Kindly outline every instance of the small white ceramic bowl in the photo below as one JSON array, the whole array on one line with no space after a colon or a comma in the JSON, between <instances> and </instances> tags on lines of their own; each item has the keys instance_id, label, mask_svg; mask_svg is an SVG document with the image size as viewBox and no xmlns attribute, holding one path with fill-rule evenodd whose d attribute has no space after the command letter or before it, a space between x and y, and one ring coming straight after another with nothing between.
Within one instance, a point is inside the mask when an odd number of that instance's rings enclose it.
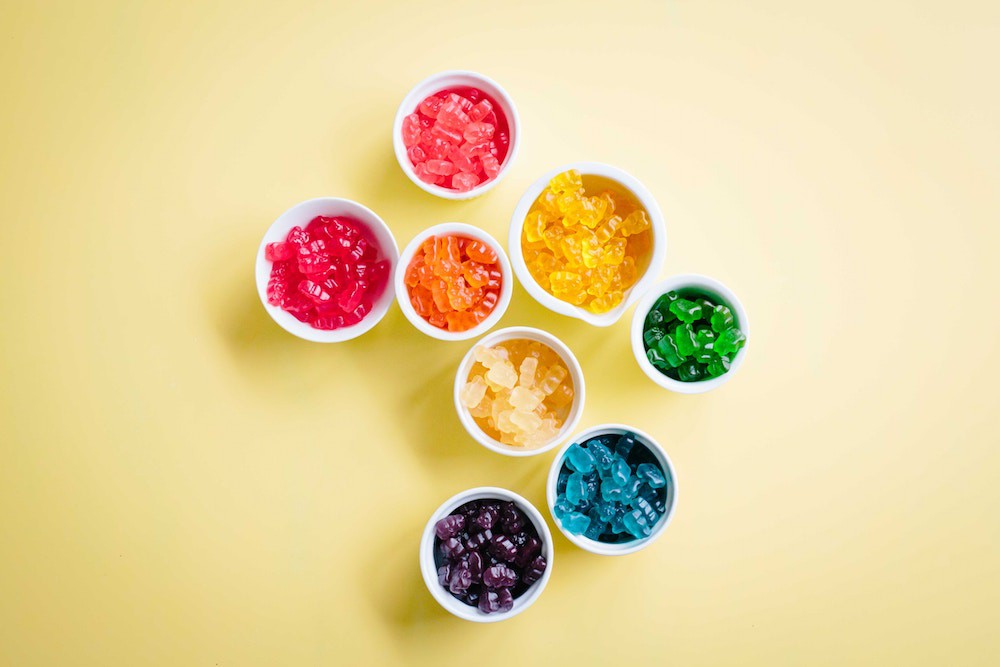
<instances>
[{"instance_id":1,"label":"small white ceramic bowl","mask_svg":"<svg viewBox=\"0 0 1000 667\"><path fill-rule=\"evenodd\" d=\"M638 303L632 319L630 334L633 352L638 365L649 378L663 388L679 393L692 394L704 393L720 386L729 381L743 363L750 340L748 317L741 302L731 290L719 281L703 275L695 274L681 274L666 279L652 286ZM691 288L704 293L710 298L730 307L732 311L737 325L746 337L746 342L733 359L728 372L716 378L695 382L684 382L670 378L659 371L651 364L646 356L643 335L645 318L658 298L669 291L679 291Z\"/></svg>"},{"instance_id":2,"label":"small white ceramic bowl","mask_svg":"<svg viewBox=\"0 0 1000 667\"><path fill-rule=\"evenodd\" d=\"M283 213L269 228L261 241L256 258L255 274L259 297L265 309L275 322L285 330L303 339L315 342L331 343L349 340L362 335L378 324L387 312L395 296L392 286L388 283L371 312L355 325L334 330L320 330L298 320L289 313L268 303L267 289L272 263L265 258L266 244L285 240L289 231L295 226L305 227L316 216L342 216L354 218L366 225L378 242L390 266L390 277L395 268L399 257L398 246L389 228L381 218L365 206L347 199L325 197L307 200L295 205Z\"/></svg>"},{"instance_id":3,"label":"small white ceramic bowl","mask_svg":"<svg viewBox=\"0 0 1000 667\"><path fill-rule=\"evenodd\" d=\"M393 126L393 146L399 165L412 182L428 193L445 199L464 200L479 196L496 186L507 174L517 155L521 136L520 122L517 110L511 98L499 84L484 75L470 71L452 70L431 75L412 88L398 107ZM402 126L404 118L415 111L420 103L427 97L443 90L455 87L474 87L484 92L495 101L506 118L509 126L509 145L507 154L496 177L478 185L470 191L462 192L427 183L418 178L408 157L402 136Z\"/></svg>"},{"instance_id":4,"label":"small white ceramic bowl","mask_svg":"<svg viewBox=\"0 0 1000 667\"><path fill-rule=\"evenodd\" d=\"M427 588L438 603L453 615L466 620L483 623L491 623L508 619L522 612L534 603L546 586L551 574L553 563L552 536L547 524L539 511L528 500L513 492L499 487L478 487L459 493L445 501L432 515L426 525L420 542L419 553L420 568ZM467 605L454 597L438 582L434 551L436 535L434 531L436 523L467 502L481 499L496 499L514 502L532 522L542 543L540 554L546 558L547 566L541 578L516 599L511 610L504 613L484 614L478 608Z\"/></svg>"},{"instance_id":5,"label":"small white ceramic bowl","mask_svg":"<svg viewBox=\"0 0 1000 667\"><path fill-rule=\"evenodd\" d=\"M595 326L604 327L614 324L623 314L653 283L662 269L666 255L667 242L665 222L661 211L654 197L637 179L620 169L606 164L594 162L574 162L554 169L540 177L524 194L514 210L509 230L508 245L515 274L528 293L540 303L556 313L580 319ZM585 176L590 175L602 177L615 182L622 188L630 192L647 212L652 224L652 246L649 264L637 281L626 293L620 305L606 313L596 314L557 298L542 288L531 275L525 263L521 247L521 237L524 221L531 207L553 177L574 168Z\"/></svg>"},{"instance_id":6,"label":"small white ceramic bowl","mask_svg":"<svg viewBox=\"0 0 1000 667\"><path fill-rule=\"evenodd\" d=\"M510 263L505 252L499 242L483 230L464 223L451 222L435 225L425 230L412 239L400 256L393 279L396 296L402 311L406 317L417 329L434 338L449 341L465 340L482 335L499 321L508 307L512 296L513 280ZM406 269L424 241L431 236L455 235L481 241L490 246L497 254L502 275L502 284L498 302L488 317L471 329L460 332L452 332L436 327L416 313L410 301L408 288L405 283L405 275Z\"/></svg>"},{"instance_id":7,"label":"small white ceramic bowl","mask_svg":"<svg viewBox=\"0 0 1000 667\"><path fill-rule=\"evenodd\" d=\"M469 350L459 365L454 384L454 400L459 419L470 435L481 445L492 451L509 456L520 457L537 455L551 450L561 442L577 425L582 415L585 398L585 384L582 369L578 361L569 348L559 339L547 332L535 328L525 327L510 327L493 332L475 343ZM502 342L517 339L525 339L538 341L548 346L560 356L567 367L574 386L574 397L570 411L558 435L545 445L531 449L516 447L504 444L487 435L479 426L461 401L460 396L474 362L474 349L481 345L489 347Z\"/></svg>"},{"instance_id":8,"label":"small white ceramic bowl","mask_svg":"<svg viewBox=\"0 0 1000 667\"><path fill-rule=\"evenodd\" d=\"M552 463L547 483L547 500L550 513L556 525L570 541L583 549L599 555L610 556L624 555L638 551L648 546L662 534L669 524L675 511L677 499L677 488L676 475L670 459L662 447L648 434L632 427L621 424L603 424L586 430L576 436L562 447ZM627 432L634 433L639 445L644 445L652 453L659 463L667 480L666 489L666 510L647 537L619 544L604 543L571 533L564 529L554 511L554 506L557 499L557 481L567 450L575 443L582 443L596 436L607 435L620 435Z\"/></svg>"}]
</instances>

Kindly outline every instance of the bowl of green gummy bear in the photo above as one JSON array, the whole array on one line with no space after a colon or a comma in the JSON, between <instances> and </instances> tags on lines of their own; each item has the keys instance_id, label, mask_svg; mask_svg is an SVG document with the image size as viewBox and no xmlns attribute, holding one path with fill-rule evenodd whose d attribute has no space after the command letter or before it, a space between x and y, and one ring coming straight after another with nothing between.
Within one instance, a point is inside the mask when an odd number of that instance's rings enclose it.
<instances>
[{"instance_id":1,"label":"bowl of green gummy bear","mask_svg":"<svg viewBox=\"0 0 1000 667\"><path fill-rule=\"evenodd\" d=\"M742 304L733 292L719 281L699 274L684 274L671 277L653 286L637 304L631 326L631 338L634 355L639 366L648 377L663 388L680 393L694 394L707 392L729 381L742 364L746 355L749 332L748 318Z\"/></svg>"}]
</instances>

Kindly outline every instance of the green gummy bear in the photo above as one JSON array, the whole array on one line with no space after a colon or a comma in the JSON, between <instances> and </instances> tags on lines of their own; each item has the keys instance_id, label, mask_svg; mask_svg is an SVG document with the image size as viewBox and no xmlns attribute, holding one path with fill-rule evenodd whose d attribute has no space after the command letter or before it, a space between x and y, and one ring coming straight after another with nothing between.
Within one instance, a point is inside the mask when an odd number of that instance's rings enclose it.
<instances>
[{"instance_id":1,"label":"green gummy bear","mask_svg":"<svg viewBox=\"0 0 1000 667\"><path fill-rule=\"evenodd\" d=\"M665 369L670 367L667 362L656 347L650 347L646 352L647 358L652 365L658 369Z\"/></svg>"},{"instance_id":2,"label":"green gummy bear","mask_svg":"<svg viewBox=\"0 0 1000 667\"><path fill-rule=\"evenodd\" d=\"M729 371L730 367L730 360L724 356L713 355L712 360L708 362L707 370L710 376L714 377L718 377Z\"/></svg>"},{"instance_id":3,"label":"green gummy bear","mask_svg":"<svg viewBox=\"0 0 1000 667\"><path fill-rule=\"evenodd\" d=\"M665 329L661 326L654 325L647 328L646 329L643 334L643 338L646 348L650 349L655 347L660 339L662 339L666 334Z\"/></svg>"},{"instance_id":4,"label":"green gummy bear","mask_svg":"<svg viewBox=\"0 0 1000 667\"><path fill-rule=\"evenodd\" d=\"M702 297L694 300L702 306L702 318L709 319L711 315L714 311L715 303L706 298Z\"/></svg>"},{"instance_id":5,"label":"green gummy bear","mask_svg":"<svg viewBox=\"0 0 1000 667\"><path fill-rule=\"evenodd\" d=\"M654 308L647 314L645 325L648 327L656 325L663 323L664 317L663 313Z\"/></svg>"},{"instance_id":6,"label":"green gummy bear","mask_svg":"<svg viewBox=\"0 0 1000 667\"><path fill-rule=\"evenodd\" d=\"M714 344L714 351L721 356L730 356L744 346L746 339L745 335L737 328L731 328L721 332Z\"/></svg>"},{"instance_id":7,"label":"green gummy bear","mask_svg":"<svg viewBox=\"0 0 1000 667\"><path fill-rule=\"evenodd\" d=\"M690 323L702 318L702 307L699 303L680 298L670 304L670 311L679 319L685 323Z\"/></svg>"},{"instance_id":8,"label":"green gummy bear","mask_svg":"<svg viewBox=\"0 0 1000 667\"><path fill-rule=\"evenodd\" d=\"M679 354L683 357L688 357L694 354L697 348L696 343L695 333L690 323L681 323L676 326L673 331L673 337Z\"/></svg>"},{"instance_id":9,"label":"green gummy bear","mask_svg":"<svg viewBox=\"0 0 1000 667\"><path fill-rule=\"evenodd\" d=\"M698 351L712 350L716 336L712 331L705 329L700 329L696 331L695 340L696 347Z\"/></svg>"},{"instance_id":10,"label":"green gummy bear","mask_svg":"<svg viewBox=\"0 0 1000 667\"><path fill-rule=\"evenodd\" d=\"M694 382L702 379L707 375L702 365L692 360L687 360L678 369L679 380L686 382Z\"/></svg>"},{"instance_id":11,"label":"green gummy bear","mask_svg":"<svg viewBox=\"0 0 1000 667\"><path fill-rule=\"evenodd\" d=\"M661 314L663 323L668 323L676 319L676 316L670 309L671 304L679 298L676 292L671 291L658 298L654 305L653 309Z\"/></svg>"},{"instance_id":12,"label":"green gummy bear","mask_svg":"<svg viewBox=\"0 0 1000 667\"><path fill-rule=\"evenodd\" d=\"M730 309L726 306L721 304L716 306L711 315L711 324L712 328L715 332L720 333L735 326L735 319Z\"/></svg>"},{"instance_id":13,"label":"green gummy bear","mask_svg":"<svg viewBox=\"0 0 1000 667\"><path fill-rule=\"evenodd\" d=\"M675 368L683 363L684 359L678 350L676 342L671 334L661 338L657 345L657 349L662 357L670 367Z\"/></svg>"}]
</instances>

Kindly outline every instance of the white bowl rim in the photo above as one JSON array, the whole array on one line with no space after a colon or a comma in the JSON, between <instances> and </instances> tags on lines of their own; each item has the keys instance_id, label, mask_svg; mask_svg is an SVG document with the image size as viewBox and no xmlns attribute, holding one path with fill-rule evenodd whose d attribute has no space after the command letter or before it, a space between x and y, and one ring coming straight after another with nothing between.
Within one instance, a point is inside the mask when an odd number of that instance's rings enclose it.
<instances>
[{"instance_id":1,"label":"white bowl rim","mask_svg":"<svg viewBox=\"0 0 1000 667\"><path fill-rule=\"evenodd\" d=\"M430 75L413 86L400 103L393 124L393 143L395 155L402 170L413 183L430 194L444 199L455 200L468 200L482 195L497 185L507 174L517 155L521 138L520 118L513 100L503 87L493 79L480 73L468 70L447 70ZM466 192L461 192L426 183L417 177L407 156L401 129L404 118L415 110L419 104L427 95L452 86L437 82L448 79L467 80L466 84L479 88L484 87L493 89L487 93L505 108L501 109L507 118L510 135L510 141L507 154L496 177L478 185ZM432 92L425 92L433 88Z\"/></svg>"},{"instance_id":2,"label":"white bowl rim","mask_svg":"<svg viewBox=\"0 0 1000 667\"><path fill-rule=\"evenodd\" d=\"M619 556L636 552L647 547L660 537L669 525L675 513L678 495L677 475L669 456L661 445L646 432L624 424L606 423L586 429L564 444L556 455L550 468L546 488L548 509L555 525L569 540L584 550L603 556ZM558 475L567 451L573 444L586 441L593 437L608 434L622 434L626 432L633 433L640 444L645 445L659 461L668 480L668 506L649 536L628 542L617 544L604 543L589 539L581 535L575 535L566 530L554 513Z\"/></svg>"},{"instance_id":3,"label":"white bowl rim","mask_svg":"<svg viewBox=\"0 0 1000 667\"><path fill-rule=\"evenodd\" d=\"M742 303L733 291L720 281L705 275L689 273L669 277L653 285L638 303L633 314L630 330L632 350L637 363L647 377L660 386L668 390L685 394L700 394L719 387L731 380L744 361L750 341L748 317ZM700 290L718 298L732 309L738 325L746 338L746 342L733 359L729 371L718 377L697 382L684 382L670 378L659 371L651 364L646 356L643 338L643 331L645 318L655 301L665 293L685 289Z\"/></svg>"},{"instance_id":4,"label":"white bowl rim","mask_svg":"<svg viewBox=\"0 0 1000 667\"><path fill-rule=\"evenodd\" d=\"M536 180L522 196L513 212L509 229L508 246L515 274L526 291L541 304L554 312L579 319L598 327L610 326L617 322L628 308L637 301L659 276L666 258L667 242L666 224L660 208L654 196L640 181L620 168L605 163L581 161L568 163L549 171ZM532 277L525 264L521 248L521 234L525 218L532 205L553 177L571 169L575 169L586 175L603 177L617 182L633 194L649 215L652 226L653 241L649 265L618 306L606 313L596 314L559 299L545 291Z\"/></svg>"},{"instance_id":5,"label":"white bowl rim","mask_svg":"<svg viewBox=\"0 0 1000 667\"><path fill-rule=\"evenodd\" d=\"M485 448L503 455L515 457L533 456L550 451L563 441L576 427L581 419L585 403L585 381L582 369L576 357L566 344L554 335L541 329L530 327L516 326L496 330L474 343L460 362L456 373L453 394L456 409L459 419L469 435ZM561 357L566 364L574 383L574 396L571 410L558 435L543 446L532 449L523 449L503 444L488 436L479 426L461 401L460 395L472 365L475 348L481 345L491 346L509 340L522 339L537 340L548 346Z\"/></svg>"},{"instance_id":6,"label":"white bowl rim","mask_svg":"<svg viewBox=\"0 0 1000 667\"><path fill-rule=\"evenodd\" d=\"M438 603L450 613L465 620L483 623L491 623L509 619L523 612L535 602L547 585L553 565L553 542L551 532L541 512L529 501L519 494L501 487L484 486L469 489L456 494L440 505L427 522L420 541L419 560L421 571L427 589ZM438 520L450 514L455 509L466 502L486 498L513 501L531 519L542 542L541 554L545 556L547 564L542 577L515 600L513 608L507 613L486 614L457 600L438 583L433 551L435 538L434 527Z\"/></svg>"},{"instance_id":7,"label":"white bowl rim","mask_svg":"<svg viewBox=\"0 0 1000 667\"><path fill-rule=\"evenodd\" d=\"M446 222L431 226L419 233L409 242L400 255L393 278L394 289L398 303L407 320L420 331L436 339L448 341L467 340L482 335L498 323L506 311L511 301L513 290L513 275L508 257L502 245L486 231L465 223L455 222ZM497 254L502 276L500 295L497 303L490 315L476 326L461 332L451 332L434 326L416 313L410 301L408 288L405 283L406 268L421 245L427 238L441 235L451 235L462 236L482 241L488 244Z\"/></svg>"},{"instance_id":8,"label":"white bowl rim","mask_svg":"<svg viewBox=\"0 0 1000 667\"><path fill-rule=\"evenodd\" d=\"M258 295L266 311L275 322L286 331L298 337L312 342L335 343L354 339L369 331L383 319L395 298L395 292L390 284L399 258L398 246L390 228L380 216L364 205L354 200L336 197L318 197L299 202L283 212L266 230L259 245L255 262L255 276ZM327 215L351 217L365 224L377 238L390 265L389 270L390 274L383 292L372 311L357 324L334 330L320 330L298 320L280 308L268 303L267 289L272 263L264 258L267 244L285 239L289 230L296 225L304 227L317 215L305 215L302 211L317 208L337 210Z\"/></svg>"}]
</instances>

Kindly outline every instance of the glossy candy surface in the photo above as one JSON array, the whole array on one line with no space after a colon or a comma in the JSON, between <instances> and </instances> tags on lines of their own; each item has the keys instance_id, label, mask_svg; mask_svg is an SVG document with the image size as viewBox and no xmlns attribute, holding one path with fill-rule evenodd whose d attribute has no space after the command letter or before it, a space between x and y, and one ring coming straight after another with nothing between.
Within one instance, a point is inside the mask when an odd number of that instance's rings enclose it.
<instances>
[{"instance_id":1,"label":"glossy candy surface","mask_svg":"<svg viewBox=\"0 0 1000 667\"><path fill-rule=\"evenodd\" d=\"M272 265L267 291L268 304L282 308L299 320L317 329L333 330L357 324L371 311L387 285L390 265L381 247L364 223L352 218L317 216L304 229L298 226L291 228L284 241L266 244L265 257Z\"/></svg>"},{"instance_id":2,"label":"glossy candy surface","mask_svg":"<svg viewBox=\"0 0 1000 667\"><path fill-rule=\"evenodd\" d=\"M491 499L469 501L435 524L435 544L434 551L439 583L455 597L470 606L476 606L484 613L507 612L513 607L513 602L541 577L548 564L542 553L542 543L534 526L514 502Z\"/></svg>"},{"instance_id":3,"label":"glossy candy surface","mask_svg":"<svg viewBox=\"0 0 1000 667\"><path fill-rule=\"evenodd\" d=\"M654 367L669 378L685 382L695 382L720 376L728 372L733 358L746 342L746 337L740 329L730 308L709 295L693 291L670 292L660 297L647 315L644 323L643 340L647 358Z\"/></svg>"},{"instance_id":4,"label":"glossy candy surface","mask_svg":"<svg viewBox=\"0 0 1000 667\"><path fill-rule=\"evenodd\" d=\"M498 303L503 280L497 254L491 247L482 241L455 235L429 237L417 251L407 267L404 278L411 304L418 315L434 326L452 332L466 331L477 325L488 317Z\"/></svg>"},{"instance_id":5,"label":"glossy candy surface","mask_svg":"<svg viewBox=\"0 0 1000 667\"><path fill-rule=\"evenodd\" d=\"M480 427L488 435L501 443L518 447L533 448L545 445L558 435L570 411L575 393L568 367L559 355L547 345L538 341L522 339L516 339L502 342L492 347L477 346L474 351L475 360L459 398Z\"/></svg>"},{"instance_id":6,"label":"glossy candy surface","mask_svg":"<svg viewBox=\"0 0 1000 667\"><path fill-rule=\"evenodd\" d=\"M424 99L413 112L403 119L402 136L408 157L418 178L424 182L459 191L467 191L496 177L509 151L510 135L508 121L496 101L477 88L457 87L440 91Z\"/></svg>"},{"instance_id":7,"label":"glossy candy surface","mask_svg":"<svg viewBox=\"0 0 1000 667\"><path fill-rule=\"evenodd\" d=\"M623 543L647 537L666 511L667 479L658 461L647 448L636 441L634 435L629 433L621 435L601 435L571 446L566 452L557 482L553 513L565 531L605 543Z\"/></svg>"},{"instance_id":8,"label":"glossy candy surface","mask_svg":"<svg viewBox=\"0 0 1000 667\"><path fill-rule=\"evenodd\" d=\"M637 280L647 261L652 242L651 220L631 195L608 184L587 189L579 171L570 170L554 177L532 206L524 222L521 235L522 253L528 270L541 287L557 298L595 313L608 312L622 303L625 293Z\"/></svg>"}]
</instances>

